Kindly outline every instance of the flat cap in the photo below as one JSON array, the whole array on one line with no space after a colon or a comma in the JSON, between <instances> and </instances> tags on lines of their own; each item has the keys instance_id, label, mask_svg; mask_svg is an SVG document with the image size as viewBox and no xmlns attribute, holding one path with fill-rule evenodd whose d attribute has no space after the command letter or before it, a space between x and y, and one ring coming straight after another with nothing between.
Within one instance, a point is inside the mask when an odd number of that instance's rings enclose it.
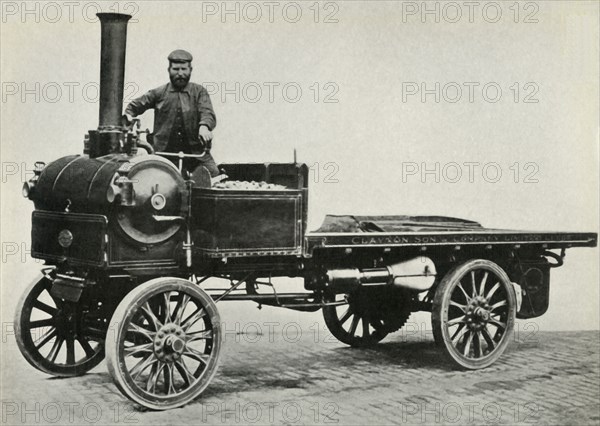
<instances>
[{"instance_id":1,"label":"flat cap","mask_svg":"<svg viewBox=\"0 0 600 426\"><path fill-rule=\"evenodd\" d=\"M178 49L173 51L169 54L168 59L171 62L191 62L193 58L191 54L184 50Z\"/></svg>"}]
</instances>

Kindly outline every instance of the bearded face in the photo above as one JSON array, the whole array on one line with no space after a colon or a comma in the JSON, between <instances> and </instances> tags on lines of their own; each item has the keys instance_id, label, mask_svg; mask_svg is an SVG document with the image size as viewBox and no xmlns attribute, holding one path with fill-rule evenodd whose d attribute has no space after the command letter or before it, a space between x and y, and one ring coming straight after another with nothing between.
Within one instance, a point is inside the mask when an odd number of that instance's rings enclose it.
<instances>
[{"instance_id":1,"label":"bearded face","mask_svg":"<svg viewBox=\"0 0 600 426\"><path fill-rule=\"evenodd\" d=\"M178 89L184 88L190 80L192 68L190 62L185 62L183 63L171 63L168 70L171 83Z\"/></svg>"}]
</instances>

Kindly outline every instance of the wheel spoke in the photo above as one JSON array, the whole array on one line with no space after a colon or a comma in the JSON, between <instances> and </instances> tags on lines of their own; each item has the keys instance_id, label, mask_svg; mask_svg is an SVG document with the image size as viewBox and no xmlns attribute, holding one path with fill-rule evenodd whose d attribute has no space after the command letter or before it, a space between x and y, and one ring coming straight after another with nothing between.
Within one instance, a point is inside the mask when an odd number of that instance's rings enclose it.
<instances>
[{"instance_id":1,"label":"wheel spoke","mask_svg":"<svg viewBox=\"0 0 600 426\"><path fill-rule=\"evenodd\" d=\"M124 348L125 357L126 356L132 356L136 354L145 353L152 353L153 351L153 343L151 342L152 343L148 343L137 345L129 346Z\"/></svg>"},{"instance_id":2,"label":"wheel spoke","mask_svg":"<svg viewBox=\"0 0 600 426\"><path fill-rule=\"evenodd\" d=\"M489 293L485 296L488 301L491 300L492 297L497 290L500 286L500 284L498 281L492 288Z\"/></svg>"},{"instance_id":3,"label":"wheel spoke","mask_svg":"<svg viewBox=\"0 0 600 426\"><path fill-rule=\"evenodd\" d=\"M471 298L468 296L466 292L462 286L462 285L459 281L457 285L457 286L462 292L465 297L467 302L470 302Z\"/></svg>"},{"instance_id":4,"label":"wheel spoke","mask_svg":"<svg viewBox=\"0 0 600 426\"><path fill-rule=\"evenodd\" d=\"M476 358L478 358L482 356L481 349L479 333L479 331L475 331L473 340L474 356Z\"/></svg>"},{"instance_id":5,"label":"wheel spoke","mask_svg":"<svg viewBox=\"0 0 600 426\"><path fill-rule=\"evenodd\" d=\"M466 327L466 324L464 323L459 323L459 324L453 335L451 336L450 340L454 341L454 340L459 333ZM464 334L464 331L463 332Z\"/></svg>"},{"instance_id":6,"label":"wheel spoke","mask_svg":"<svg viewBox=\"0 0 600 426\"><path fill-rule=\"evenodd\" d=\"M141 307L142 312L153 325L154 326L156 331L158 331L162 325L162 324L155 315L152 310L147 300Z\"/></svg>"},{"instance_id":7,"label":"wheel spoke","mask_svg":"<svg viewBox=\"0 0 600 426\"><path fill-rule=\"evenodd\" d=\"M186 337L187 339L187 343L191 343L200 340L211 339L213 338L213 334L212 330L204 330L200 331L191 333L188 333Z\"/></svg>"},{"instance_id":8,"label":"wheel spoke","mask_svg":"<svg viewBox=\"0 0 600 426\"><path fill-rule=\"evenodd\" d=\"M47 343L53 338L57 335L57 330L54 328L50 330L44 335L42 340L37 344L36 345L36 349L38 349L38 350Z\"/></svg>"},{"instance_id":9,"label":"wheel spoke","mask_svg":"<svg viewBox=\"0 0 600 426\"><path fill-rule=\"evenodd\" d=\"M165 364L156 362L152 365L150 373L148 376L146 384L146 390L149 392L155 392L157 384L160 374L164 368Z\"/></svg>"},{"instance_id":10,"label":"wheel spoke","mask_svg":"<svg viewBox=\"0 0 600 426\"><path fill-rule=\"evenodd\" d=\"M54 326L55 322L55 318L49 318L45 319L32 321L28 324L30 329L49 326Z\"/></svg>"},{"instance_id":11,"label":"wheel spoke","mask_svg":"<svg viewBox=\"0 0 600 426\"><path fill-rule=\"evenodd\" d=\"M183 328L183 331L187 331L191 326L201 319L206 316L206 313L202 307L200 307L189 316L181 323L181 327Z\"/></svg>"},{"instance_id":12,"label":"wheel spoke","mask_svg":"<svg viewBox=\"0 0 600 426\"><path fill-rule=\"evenodd\" d=\"M470 352L471 345L473 337L473 332L470 332L468 335L463 352L463 355L468 357Z\"/></svg>"},{"instance_id":13,"label":"wheel spoke","mask_svg":"<svg viewBox=\"0 0 600 426\"><path fill-rule=\"evenodd\" d=\"M479 295L482 296L484 296L485 285L489 274L486 270L485 272L480 285Z\"/></svg>"},{"instance_id":14,"label":"wheel spoke","mask_svg":"<svg viewBox=\"0 0 600 426\"><path fill-rule=\"evenodd\" d=\"M491 318L500 319L502 317L502 313L498 312L489 312Z\"/></svg>"},{"instance_id":15,"label":"wheel spoke","mask_svg":"<svg viewBox=\"0 0 600 426\"><path fill-rule=\"evenodd\" d=\"M462 315L464 316L458 317L448 321L447 324L448 326L452 326L458 324L464 324L466 319L466 315Z\"/></svg>"},{"instance_id":16,"label":"wheel spoke","mask_svg":"<svg viewBox=\"0 0 600 426\"><path fill-rule=\"evenodd\" d=\"M503 301L497 302L497 303L489 307L490 312L495 310L495 309L500 307L508 305L506 300L501 300Z\"/></svg>"},{"instance_id":17,"label":"wheel spoke","mask_svg":"<svg viewBox=\"0 0 600 426\"><path fill-rule=\"evenodd\" d=\"M210 355L205 354L199 351L194 348L186 346L185 351L184 349L183 355L185 355L200 362L205 365L207 365L209 361L210 357Z\"/></svg>"},{"instance_id":18,"label":"wheel spoke","mask_svg":"<svg viewBox=\"0 0 600 426\"><path fill-rule=\"evenodd\" d=\"M495 344L493 340L489 334L488 330L485 328L482 329L482 334L488 346L488 351L490 352L494 350L495 346Z\"/></svg>"},{"instance_id":19,"label":"wheel spoke","mask_svg":"<svg viewBox=\"0 0 600 426\"><path fill-rule=\"evenodd\" d=\"M472 290L472 296L475 297L478 295L476 287L475 272L474 270L471 270L470 274L471 278Z\"/></svg>"},{"instance_id":20,"label":"wheel spoke","mask_svg":"<svg viewBox=\"0 0 600 426\"><path fill-rule=\"evenodd\" d=\"M463 305L451 300L449 304L452 306L455 306L462 310L464 312L468 311L467 310L467 306L465 305Z\"/></svg>"},{"instance_id":21,"label":"wheel spoke","mask_svg":"<svg viewBox=\"0 0 600 426\"><path fill-rule=\"evenodd\" d=\"M464 341L467 336L468 333L470 333L469 327L464 327L462 331L457 335L455 340L453 338L452 343L457 350L461 345L461 341Z\"/></svg>"},{"instance_id":22,"label":"wheel spoke","mask_svg":"<svg viewBox=\"0 0 600 426\"><path fill-rule=\"evenodd\" d=\"M190 296L182 292L180 292L177 303L174 310L173 315L174 319L173 320L176 324L180 325L181 321L181 318L190 300Z\"/></svg>"},{"instance_id":23,"label":"wheel spoke","mask_svg":"<svg viewBox=\"0 0 600 426\"><path fill-rule=\"evenodd\" d=\"M57 309L48 305L40 300L36 300L32 306L47 313L53 316L55 316L57 312Z\"/></svg>"},{"instance_id":24,"label":"wheel spoke","mask_svg":"<svg viewBox=\"0 0 600 426\"><path fill-rule=\"evenodd\" d=\"M81 346L84 350L88 358L92 357L96 353L89 343L86 339L80 336L77 339Z\"/></svg>"},{"instance_id":25,"label":"wheel spoke","mask_svg":"<svg viewBox=\"0 0 600 426\"><path fill-rule=\"evenodd\" d=\"M173 368L171 364L167 363L166 365L165 363L165 367L163 370L165 389L166 394L169 395L176 392L174 386L174 381Z\"/></svg>"},{"instance_id":26,"label":"wheel spoke","mask_svg":"<svg viewBox=\"0 0 600 426\"><path fill-rule=\"evenodd\" d=\"M504 323L494 318L490 318L488 322L504 330L505 328L506 330L506 323Z\"/></svg>"},{"instance_id":27,"label":"wheel spoke","mask_svg":"<svg viewBox=\"0 0 600 426\"><path fill-rule=\"evenodd\" d=\"M357 327L360 320L360 317L356 314L354 314L349 332L349 333L351 336L355 336Z\"/></svg>"},{"instance_id":28,"label":"wheel spoke","mask_svg":"<svg viewBox=\"0 0 600 426\"><path fill-rule=\"evenodd\" d=\"M155 333L157 332L153 332L138 325L131 322L127 330L127 332L128 332L140 334L147 338L148 340L153 341Z\"/></svg>"},{"instance_id":29,"label":"wheel spoke","mask_svg":"<svg viewBox=\"0 0 600 426\"><path fill-rule=\"evenodd\" d=\"M190 372L183 359L182 358L174 362L174 365L184 380L187 387L189 387L195 380L195 379L194 375Z\"/></svg>"},{"instance_id":30,"label":"wheel spoke","mask_svg":"<svg viewBox=\"0 0 600 426\"><path fill-rule=\"evenodd\" d=\"M369 325L368 320L366 316L365 315L362 319L362 328L363 336L364 338L368 338L370 334L369 331Z\"/></svg>"},{"instance_id":31,"label":"wheel spoke","mask_svg":"<svg viewBox=\"0 0 600 426\"><path fill-rule=\"evenodd\" d=\"M350 307L348 307L344 314L342 316L339 321L340 325L341 326L349 319L352 314Z\"/></svg>"},{"instance_id":32,"label":"wheel spoke","mask_svg":"<svg viewBox=\"0 0 600 426\"><path fill-rule=\"evenodd\" d=\"M50 351L47 356L47 359L54 363L61 348L64 341L65 340L61 338L57 338L54 343Z\"/></svg>"},{"instance_id":33,"label":"wheel spoke","mask_svg":"<svg viewBox=\"0 0 600 426\"><path fill-rule=\"evenodd\" d=\"M171 291L164 293L163 292L164 312L164 319L163 324L165 324L171 322L171 312L170 305Z\"/></svg>"},{"instance_id":34,"label":"wheel spoke","mask_svg":"<svg viewBox=\"0 0 600 426\"><path fill-rule=\"evenodd\" d=\"M74 340L73 338L69 338L66 342L67 342L67 364L71 365L76 363L75 362L75 349Z\"/></svg>"},{"instance_id":35,"label":"wheel spoke","mask_svg":"<svg viewBox=\"0 0 600 426\"><path fill-rule=\"evenodd\" d=\"M159 361L155 359L153 352L145 358L141 360L134 366L130 372L131 377L135 380L137 379L137 378L147 367L156 362L158 362Z\"/></svg>"}]
</instances>

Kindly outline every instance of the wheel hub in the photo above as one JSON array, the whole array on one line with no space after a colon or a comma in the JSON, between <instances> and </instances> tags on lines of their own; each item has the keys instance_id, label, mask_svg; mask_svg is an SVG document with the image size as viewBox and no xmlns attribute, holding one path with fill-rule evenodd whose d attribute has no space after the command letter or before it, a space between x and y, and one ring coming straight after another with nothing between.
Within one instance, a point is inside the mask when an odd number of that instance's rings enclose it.
<instances>
[{"instance_id":1,"label":"wheel hub","mask_svg":"<svg viewBox=\"0 0 600 426\"><path fill-rule=\"evenodd\" d=\"M172 362L180 358L185 348L185 333L179 325L172 323L168 323L161 327L156 334L154 341L154 352L158 359L164 362Z\"/></svg>"},{"instance_id":2,"label":"wheel hub","mask_svg":"<svg viewBox=\"0 0 600 426\"><path fill-rule=\"evenodd\" d=\"M490 319L490 306L488 301L485 297L481 296L477 296L469 302L466 314L466 321L468 325L471 330L480 330L487 324Z\"/></svg>"}]
</instances>

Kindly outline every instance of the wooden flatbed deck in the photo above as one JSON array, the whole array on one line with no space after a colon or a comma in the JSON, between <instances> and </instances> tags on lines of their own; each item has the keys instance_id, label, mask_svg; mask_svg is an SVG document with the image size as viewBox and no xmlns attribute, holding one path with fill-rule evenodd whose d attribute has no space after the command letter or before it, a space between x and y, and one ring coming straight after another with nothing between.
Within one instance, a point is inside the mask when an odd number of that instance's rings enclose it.
<instances>
[{"instance_id":1,"label":"wooden flatbed deck","mask_svg":"<svg viewBox=\"0 0 600 426\"><path fill-rule=\"evenodd\" d=\"M515 230L485 229L478 223L455 218L392 216L377 217L363 216L327 216L323 225L319 230L305 234L306 253L311 255L315 249L324 248L410 247L419 246L427 247L442 246L485 245L485 246L512 245L518 248L522 245L537 245L544 249L558 249L574 247L596 247L598 234L585 232L525 231Z\"/></svg>"}]
</instances>

